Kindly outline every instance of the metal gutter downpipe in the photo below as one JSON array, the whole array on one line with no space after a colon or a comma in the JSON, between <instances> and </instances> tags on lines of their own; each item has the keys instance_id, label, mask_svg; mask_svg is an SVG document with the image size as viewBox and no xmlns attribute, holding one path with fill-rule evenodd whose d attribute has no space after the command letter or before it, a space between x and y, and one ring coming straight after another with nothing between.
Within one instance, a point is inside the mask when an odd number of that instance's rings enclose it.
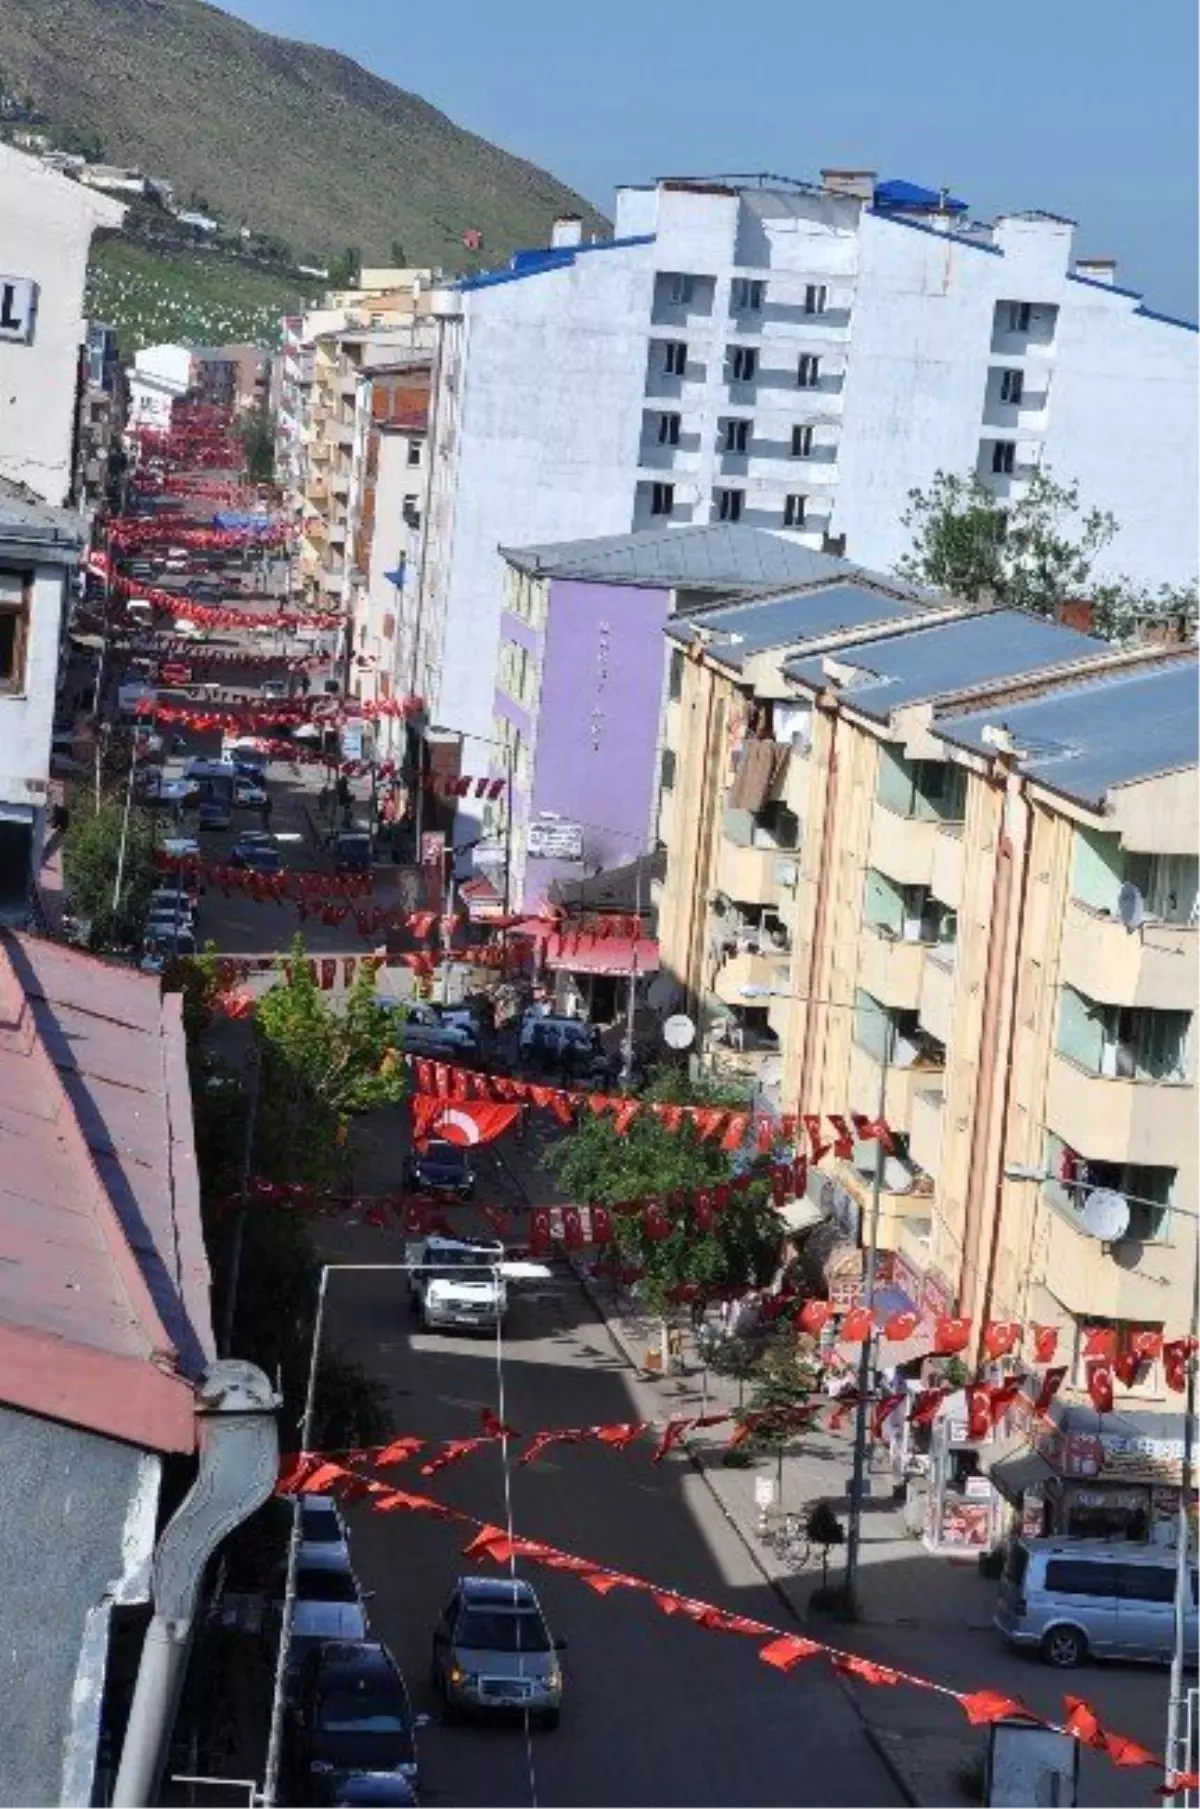
<instances>
[{"instance_id":1,"label":"metal gutter downpipe","mask_svg":"<svg viewBox=\"0 0 1200 1809\"><path fill-rule=\"evenodd\" d=\"M146 1632L112 1800L112 1809L144 1809L163 1800L160 1786L191 1645L199 1590L205 1566L219 1544L270 1496L278 1475L277 1397L263 1371L244 1361L223 1359L209 1366L197 1387L199 1469L192 1488L160 1536L151 1565L153 1615Z\"/></svg>"}]
</instances>

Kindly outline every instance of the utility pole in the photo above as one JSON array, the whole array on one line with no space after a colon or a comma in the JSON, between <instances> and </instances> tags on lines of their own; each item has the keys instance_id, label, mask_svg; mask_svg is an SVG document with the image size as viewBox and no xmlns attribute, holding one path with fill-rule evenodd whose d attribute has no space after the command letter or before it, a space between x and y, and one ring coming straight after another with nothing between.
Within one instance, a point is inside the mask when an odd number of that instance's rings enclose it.
<instances>
[{"instance_id":1,"label":"utility pole","mask_svg":"<svg viewBox=\"0 0 1200 1809\"><path fill-rule=\"evenodd\" d=\"M1173 1648L1170 1676L1167 1729L1164 1758L1167 1775L1171 1777L1194 1769L1194 1758L1189 1749L1185 1667L1187 1651L1187 1622L1192 1600L1192 1577L1190 1556L1192 1496L1194 1491L1197 1353L1189 1348L1187 1354L1186 1391L1182 1457L1176 1540L1176 1569L1173 1615ZM1200 1322L1200 1265L1193 1265L1193 1326ZM1183 1796L1173 1790L1165 1799L1166 1809L1182 1809Z\"/></svg>"},{"instance_id":2,"label":"utility pole","mask_svg":"<svg viewBox=\"0 0 1200 1809\"><path fill-rule=\"evenodd\" d=\"M642 855L640 850L635 860L635 930L632 942L631 968L629 978L621 1083L625 1088L630 1085L632 1075L638 967L638 949L641 931L642 889Z\"/></svg>"},{"instance_id":3,"label":"utility pole","mask_svg":"<svg viewBox=\"0 0 1200 1809\"><path fill-rule=\"evenodd\" d=\"M867 1465L869 1400L873 1353L877 1335L873 1323L862 1343L859 1366L852 1469L845 1561L845 1588L848 1604L852 1603L857 1585L864 1485ZM877 1137L871 1201L871 1217L864 1283L864 1303L869 1313L873 1307L877 1262L880 1212L886 1154L882 1138ZM890 1020L884 1020L877 1119L881 1124L886 1119L887 1087L890 1068L892 1029Z\"/></svg>"},{"instance_id":4,"label":"utility pole","mask_svg":"<svg viewBox=\"0 0 1200 1809\"><path fill-rule=\"evenodd\" d=\"M112 903L112 915L115 923L119 907L124 874L133 791L137 760L138 727L135 722L132 734L131 752L116 871ZM152 714L150 720L152 733L155 719Z\"/></svg>"},{"instance_id":5,"label":"utility pole","mask_svg":"<svg viewBox=\"0 0 1200 1809\"><path fill-rule=\"evenodd\" d=\"M152 1562L151 1583L153 1614L145 1635L112 1801L112 1809L144 1809L163 1800L160 1786L191 1644L200 1585L207 1562L221 1542L271 1495L278 1475L277 1397L267 1377L255 1366L238 1360L219 1360L208 1368L197 1387L199 1470L193 1486L159 1538Z\"/></svg>"}]
</instances>

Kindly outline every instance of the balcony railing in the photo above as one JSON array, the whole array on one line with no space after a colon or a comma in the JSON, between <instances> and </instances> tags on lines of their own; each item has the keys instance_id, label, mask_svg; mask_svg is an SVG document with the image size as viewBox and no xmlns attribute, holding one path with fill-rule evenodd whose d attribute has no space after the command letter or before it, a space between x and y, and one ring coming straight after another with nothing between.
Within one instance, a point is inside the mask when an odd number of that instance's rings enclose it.
<instances>
[{"instance_id":1,"label":"balcony railing","mask_svg":"<svg viewBox=\"0 0 1200 1809\"><path fill-rule=\"evenodd\" d=\"M1047 1126L1073 1149L1086 1150L1090 1160L1138 1165L1188 1167L1195 1151L1197 1088L1189 1082L1142 1080L1096 1074L1058 1051L1051 1057L1046 1112Z\"/></svg>"},{"instance_id":2,"label":"balcony railing","mask_svg":"<svg viewBox=\"0 0 1200 1809\"><path fill-rule=\"evenodd\" d=\"M1062 978L1082 994L1105 1004L1166 1010L1177 1009L1182 1001L1194 1000L1200 987L1199 932L1196 925L1147 921L1139 931L1132 933L1110 914L1095 910L1074 898L1068 904L1063 927L1060 961Z\"/></svg>"}]
</instances>

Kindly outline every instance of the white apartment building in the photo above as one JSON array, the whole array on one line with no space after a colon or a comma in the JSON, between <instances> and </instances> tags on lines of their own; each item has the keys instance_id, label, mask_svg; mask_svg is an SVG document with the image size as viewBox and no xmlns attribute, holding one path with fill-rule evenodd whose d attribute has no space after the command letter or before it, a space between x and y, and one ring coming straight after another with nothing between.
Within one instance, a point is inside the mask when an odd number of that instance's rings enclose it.
<instances>
[{"instance_id":1,"label":"white apartment building","mask_svg":"<svg viewBox=\"0 0 1200 1809\"><path fill-rule=\"evenodd\" d=\"M0 225L2 236L0 287L0 476L24 486L55 508L68 500L73 478L73 443L80 350L88 335L83 306L87 263L93 230L121 225L125 206L43 167L37 160L0 143Z\"/></svg>"},{"instance_id":2,"label":"white apartment building","mask_svg":"<svg viewBox=\"0 0 1200 1809\"><path fill-rule=\"evenodd\" d=\"M488 734L504 576L496 548L668 525L740 519L887 572L904 553L906 494L941 470L977 473L1000 496L1017 496L1038 464L1079 485L1084 506L1111 509L1121 525L1102 570L1151 584L1194 576L1197 464L1195 327L1157 314L1116 280L1112 263L1075 257L1071 221L1033 211L977 225L951 197L859 172L825 171L821 182L676 180L618 190L613 240L583 244L579 221L557 221L550 249L518 253L511 268L467 279L432 298L440 339L431 423L431 488L420 611L422 684L440 721L473 734Z\"/></svg>"}]
</instances>

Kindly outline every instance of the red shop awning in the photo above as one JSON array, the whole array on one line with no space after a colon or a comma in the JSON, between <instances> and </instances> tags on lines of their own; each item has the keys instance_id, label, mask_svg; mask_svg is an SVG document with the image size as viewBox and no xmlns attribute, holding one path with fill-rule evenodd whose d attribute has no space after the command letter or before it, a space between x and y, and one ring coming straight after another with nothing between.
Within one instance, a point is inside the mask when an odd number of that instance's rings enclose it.
<instances>
[{"instance_id":1,"label":"red shop awning","mask_svg":"<svg viewBox=\"0 0 1200 1809\"><path fill-rule=\"evenodd\" d=\"M637 974L656 972L659 966L659 946L654 938L639 938L635 944L632 938L601 937L584 934L577 936L552 935L544 945L544 963L551 969L603 975L628 975L636 969Z\"/></svg>"}]
</instances>

